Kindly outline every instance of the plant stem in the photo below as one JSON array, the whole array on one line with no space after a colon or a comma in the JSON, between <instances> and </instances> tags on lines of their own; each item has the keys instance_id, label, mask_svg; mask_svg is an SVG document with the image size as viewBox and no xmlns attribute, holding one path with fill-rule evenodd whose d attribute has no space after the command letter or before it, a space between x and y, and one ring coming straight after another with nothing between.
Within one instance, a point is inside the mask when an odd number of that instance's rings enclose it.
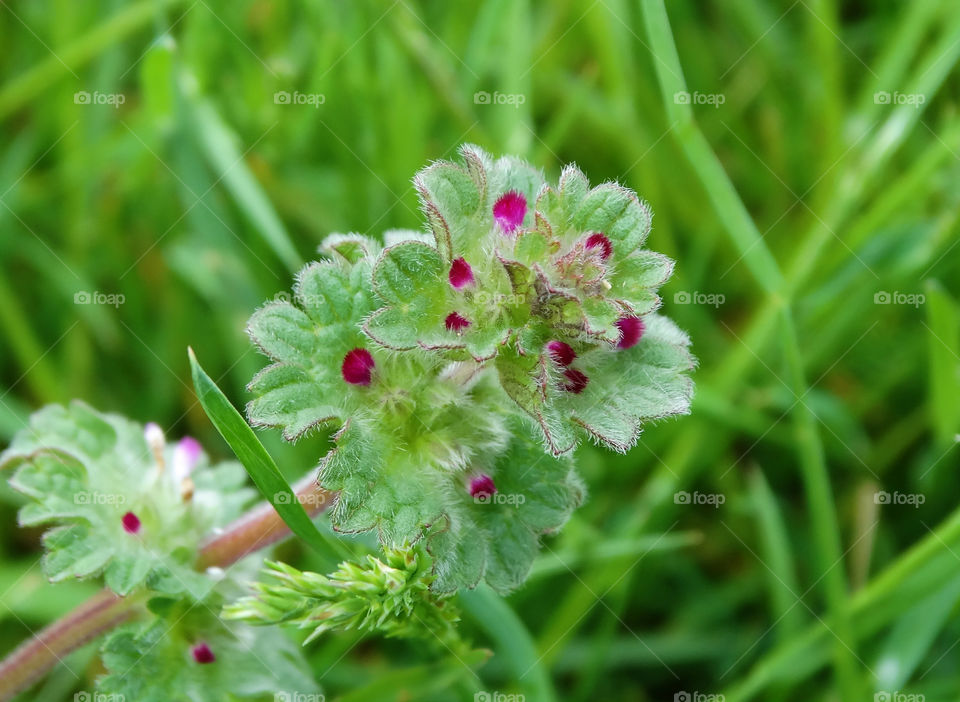
<instances>
[{"instance_id":1,"label":"plant stem","mask_svg":"<svg viewBox=\"0 0 960 702\"><path fill-rule=\"evenodd\" d=\"M119 597L106 588L60 619L48 626L18 647L0 663L0 702L6 702L39 680L68 654L137 614L143 601L142 596ZM259 504L226 527L223 532L211 538L199 548L197 564L198 569L214 566L225 567L288 536L291 532L271 504L266 502ZM307 476L293 487L311 518L331 503L330 495L318 487L313 476Z\"/></svg>"}]
</instances>

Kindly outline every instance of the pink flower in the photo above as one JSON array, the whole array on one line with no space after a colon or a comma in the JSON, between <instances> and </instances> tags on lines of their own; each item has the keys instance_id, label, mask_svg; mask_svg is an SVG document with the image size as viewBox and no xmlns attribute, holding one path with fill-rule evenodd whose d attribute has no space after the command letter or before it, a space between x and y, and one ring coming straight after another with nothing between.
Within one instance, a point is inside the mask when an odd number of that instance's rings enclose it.
<instances>
[{"instance_id":1,"label":"pink flower","mask_svg":"<svg viewBox=\"0 0 960 702\"><path fill-rule=\"evenodd\" d=\"M471 325L471 322L457 312L451 312L445 319L445 326L448 331L452 331L459 333Z\"/></svg>"},{"instance_id":2,"label":"pink flower","mask_svg":"<svg viewBox=\"0 0 960 702\"><path fill-rule=\"evenodd\" d=\"M628 316L617 320L615 324L620 331L620 338L616 346L621 349L628 349L636 345L640 340L644 332L645 327L641 318L634 316Z\"/></svg>"},{"instance_id":3,"label":"pink flower","mask_svg":"<svg viewBox=\"0 0 960 702\"><path fill-rule=\"evenodd\" d=\"M141 521L133 512L129 511L122 516L122 524L125 531L131 534L137 534L141 527Z\"/></svg>"},{"instance_id":4,"label":"pink flower","mask_svg":"<svg viewBox=\"0 0 960 702\"><path fill-rule=\"evenodd\" d=\"M459 289L474 282L474 278L472 268L463 257L456 259L452 262L448 277L452 288Z\"/></svg>"},{"instance_id":5,"label":"pink flower","mask_svg":"<svg viewBox=\"0 0 960 702\"><path fill-rule=\"evenodd\" d=\"M184 436L177 444L174 450L172 472L174 479L178 482L189 476L198 462L202 453L202 446L197 440L189 436Z\"/></svg>"},{"instance_id":6,"label":"pink flower","mask_svg":"<svg viewBox=\"0 0 960 702\"><path fill-rule=\"evenodd\" d=\"M585 245L587 249L599 249L600 253L601 259L605 261L611 257L613 249L612 244L608 237L604 234L599 232L594 232L588 236Z\"/></svg>"},{"instance_id":7,"label":"pink flower","mask_svg":"<svg viewBox=\"0 0 960 702\"><path fill-rule=\"evenodd\" d=\"M563 390L577 394L581 393L587 386L589 379L584 373L576 369L569 368L564 371L565 381L563 385Z\"/></svg>"},{"instance_id":8,"label":"pink flower","mask_svg":"<svg viewBox=\"0 0 960 702\"><path fill-rule=\"evenodd\" d=\"M192 647L191 652L196 663L201 664L208 664L212 663L217 659L210 648L204 641Z\"/></svg>"},{"instance_id":9,"label":"pink flower","mask_svg":"<svg viewBox=\"0 0 960 702\"><path fill-rule=\"evenodd\" d=\"M366 386L370 384L372 375L372 371L375 365L373 358L369 351L363 348L354 348L345 355L341 368L342 374L345 381L351 384Z\"/></svg>"},{"instance_id":10,"label":"pink flower","mask_svg":"<svg viewBox=\"0 0 960 702\"><path fill-rule=\"evenodd\" d=\"M571 346L562 341L554 340L547 343L547 349L552 359L556 362L563 366L569 366L577 356Z\"/></svg>"},{"instance_id":11,"label":"pink flower","mask_svg":"<svg viewBox=\"0 0 960 702\"><path fill-rule=\"evenodd\" d=\"M484 473L471 479L469 486L470 495L475 499L480 498L481 500L489 498L498 491L492 478Z\"/></svg>"},{"instance_id":12,"label":"pink flower","mask_svg":"<svg viewBox=\"0 0 960 702\"><path fill-rule=\"evenodd\" d=\"M512 190L499 197L493 208L494 218L505 234L509 235L514 233L522 224L527 208L527 202L523 194Z\"/></svg>"}]
</instances>

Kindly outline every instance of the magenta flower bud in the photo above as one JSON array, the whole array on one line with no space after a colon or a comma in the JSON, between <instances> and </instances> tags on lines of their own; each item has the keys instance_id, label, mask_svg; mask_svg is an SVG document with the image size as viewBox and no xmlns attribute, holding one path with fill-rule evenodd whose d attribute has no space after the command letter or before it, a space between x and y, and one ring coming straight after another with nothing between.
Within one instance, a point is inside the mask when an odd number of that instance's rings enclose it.
<instances>
[{"instance_id":1,"label":"magenta flower bud","mask_svg":"<svg viewBox=\"0 0 960 702\"><path fill-rule=\"evenodd\" d=\"M129 511L122 516L122 523L123 527L126 532L132 534L137 534L141 527L141 521L133 512Z\"/></svg>"},{"instance_id":2,"label":"magenta flower bud","mask_svg":"<svg viewBox=\"0 0 960 702\"><path fill-rule=\"evenodd\" d=\"M469 486L469 491L472 498L488 499L498 491L492 478L484 473L471 479Z\"/></svg>"},{"instance_id":3,"label":"magenta flower bud","mask_svg":"<svg viewBox=\"0 0 960 702\"><path fill-rule=\"evenodd\" d=\"M178 482L189 476L197 464L202 453L202 448L200 443L194 438L189 436L184 436L177 444L174 450L172 472L174 479Z\"/></svg>"},{"instance_id":4,"label":"magenta flower bud","mask_svg":"<svg viewBox=\"0 0 960 702\"><path fill-rule=\"evenodd\" d=\"M641 318L634 316L627 316L616 321L615 324L620 331L620 338L616 346L621 349L628 349L636 345L640 340L644 332L645 327Z\"/></svg>"},{"instance_id":5,"label":"magenta flower bud","mask_svg":"<svg viewBox=\"0 0 960 702\"><path fill-rule=\"evenodd\" d=\"M457 312L451 312L445 319L445 326L448 331L454 331L456 334L461 332L471 325L471 322Z\"/></svg>"},{"instance_id":6,"label":"magenta flower bud","mask_svg":"<svg viewBox=\"0 0 960 702\"><path fill-rule=\"evenodd\" d=\"M594 232L588 236L585 245L587 249L599 249L601 259L605 261L611 257L613 249L612 244L608 237L604 234L599 232Z\"/></svg>"},{"instance_id":7,"label":"magenta flower bud","mask_svg":"<svg viewBox=\"0 0 960 702\"><path fill-rule=\"evenodd\" d=\"M493 208L494 218L505 234L509 235L514 233L522 224L527 208L527 202L523 194L512 190L499 197Z\"/></svg>"},{"instance_id":8,"label":"magenta flower bud","mask_svg":"<svg viewBox=\"0 0 960 702\"><path fill-rule=\"evenodd\" d=\"M196 663L201 664L208 664L212 663L217 659L210 648L205 642L202 642L192 647L191 652Z\"/></svg>"},{"instance_id":9,"label":"magenta flower bud","mask_svg":"<svg viewBox=\"0 0 960 702\"><path fill-rule=\"evenodd\" d=\"M358 385L367 386L371 383L372 371L375 365L374 360L370 352L363 348L354 348L345 355L341 368L342 375L345 381L351 384Z\"/></svg>"},{"instance_id":10,"label":"magenta flower bud","mask_svg":"<svg viewBox=\"0 0 960 702\"><path fill-rule=\"evenodd\" d=\"M547 349L553 361L558 363L563 366L569 366L577 356L571 346L562 341L554 340L547 343Z\"/></svg>"},{"instance_id":11,"label":"magenta flower bud","mask_svg":"<svg viewBox=\"0 0 960 702\"><path fill-rule=\"evenodd\" d=\"M451 285L454 289L459 289L474 282L474 278L472 268L463 257L456 259L452 262L448 277Z\"/></svg>"},{"instance_id":12,"label":"magenta flower bud","mask_svg":"<svg viewBox=\"0 0 960 702\"><path fill-rule=\"evenodd\" d=\"M586 374L576 369L569 368L564 371L565 382L563 384L563 389L574 394L580 394L586 387L589 380Z\"/></svg>"}]
</instances>

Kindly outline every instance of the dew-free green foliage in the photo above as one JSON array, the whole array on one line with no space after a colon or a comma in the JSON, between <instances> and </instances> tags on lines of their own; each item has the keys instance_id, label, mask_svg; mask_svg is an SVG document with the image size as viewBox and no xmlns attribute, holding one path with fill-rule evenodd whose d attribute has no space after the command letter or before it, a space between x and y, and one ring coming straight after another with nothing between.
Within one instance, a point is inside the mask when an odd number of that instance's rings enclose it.
<instances>
[{"instance_id":1,"label":"dew-free green foliage","mask_svg":"<svg viewBox=\"0 0 960 702\"><path fill-rule=\"evenodd\" d=\"M262 701L266 702L311 695L320 698L320 687L314 680L300 647L276 629L255 628L241 623L226 623L210 609L159 602L156 608L159 612L154 618L124 626L109 635L102 648L103 662L108 674L98 680L97 691L101 695L142 702L168 702L172 700L190 700L194 702L222 702L226 700ZM216 660L200 664L192 654L193 647L205 644Z\"/></svg>"},{"instance_id":2,"label":"dew-free green foliage","mask_svg":"<svg viewBox=\"0 0 960 702\"><path fill-rule=\"evenodd\" d=\"M664 256L640 249L650 229L651 213L632 191L610 183L590 190L586 177L572 166L565 169L557 192L531 166L513 157L494 159L473 145L460 148L465 166L440 161L413 178L435 244L395 234L386 249L361 236L332 235L319 248L331 258L307 265L299 274L290 299L270 302L253 314L247 327L254 344L273 362L252 379L247 414L252 425L278 428L292 442L319 428L332 430L335 446L321 461L319 483L338 496L330 516L335 529L349 533L376 530L386 548L412 543L426 535L437 576L433 586L442 593L476 585L482 579L503 593L521 585L537 554L539 534L560 528L582 499L582 487L567 456L583 435L622 452L635 445L643 422L688 412L692 391L689 339L669 319L652 313L660 301L652 291L669 276L673 264ZM498 203L504 198L525 198L537 205L506 227L498 218ZM477 501L468 488L472 478L490 475L498 489L491 502ZM348 369L355 353L369 354L374 367L356 379ZM618 321L626 316L641 326L636 338L622 344ZM560 362L551 356L549 342L569 344L577 358ZM570 391L567 366L586 376L585 386ZM530 450L530 433L539 429L547 455ZM448 314L466 318L467 328L450 328ZM599 236L608 250L586 245ZM536 425L519 419L520 410L536 420Z\"/></svg>"},{"instance_id":3,"label":"dew-free green foliage","mask_svg":"<svg viewBox=\"0 0 960 702\"><path fill-rule=\"evenodd\" d=\"M243 330L251 312L278 293L330 232L359 232L385 246L426 237L412 174L437 158L462 163L455 149L465 141L527 160L553 183L572 161L596 184L613 180L639 193L655 214L647 246L677 261L660 309L691 335L700 364L692 413L648 429L626 456L584 440L574 454L589 495L559 534L543 537L531 579L507 598L462 600L462 632L494 654L482 668L411 642L329 633L305 651L328 700L462 702L482 691L524 694L527 702L672 700L680 692L724 695L725 702L872 699L880 691L944 702L958 698L956 585L960 532L956 500L960 270L957 214L960 210L960 17L954 0L847 2L816 0L529 2L340 2L135 0L33 1L0 8L0 419L4 447L37 407L82 397L95 407L162 424L169 436L196 435L215 461L231 456L191 391L188 344L235 407L251 399L243 388L264 364ZM0 488L0 649L4 655L96 591L96 580L47 582L40 567L40 529L15 528L22 495ZM19 701L70 702L101 674L95 644L75 653ZM311 475L324 450L323 431L290 444L276 430L258 435L289 483ZM809 406L833 505L812 502L799 468L817 446L794 422ZM292 540L270 555L305 571L329 572L334 565ZM840 602L854 634L843 640L822 577L832 563L849 590ZM797 391L784 362L790 341L779 314L789 305L805 390ZM838 685L836 650L849 656L861 686L851 697ZM919 506L874 503L877 489L927 497ZM73 304L78 291L125 294L124 304ZM120 106L75 103L79 90L126 96ZM726 496L720 506L676 502L677 491ZM274 102L277 92L325 95L322 105ZM823 563L822 533L835 535L839 556ZM893 293L927 295L919 306L893 303ZM924 99L897 105L895 93ZM350 537L353 548L375 541Z\"/></svg>"},{"instance_id":4,"label":"dew-free green foliage","mask_svg":"<svg viewBox=\"0 0 960 702\"><path fill-rule=\"evenodd\" d=\"M67 406L52 405L32 415L30 427L20 432L0 458L0 466L16 468L9 485L29 499L18 513L21 526L47 526L43 539L45 550L43 564L46 575L54 581L103 575L107 586L122 596L141 586L169 594L186 594L200 598L205 595L211 583L193 570L197 544L215 529L238 517L253 497L241 466L233 461L212 466L202 454L190 474L192 496L184 500L183 475L176 475L177 447L171 442L161 449L160 461L144 435L144 427L119 416L101 413L76 400ZM122 520L130 512L140 521L138 533L127 533Z\"/></svg>"}]
</instances>

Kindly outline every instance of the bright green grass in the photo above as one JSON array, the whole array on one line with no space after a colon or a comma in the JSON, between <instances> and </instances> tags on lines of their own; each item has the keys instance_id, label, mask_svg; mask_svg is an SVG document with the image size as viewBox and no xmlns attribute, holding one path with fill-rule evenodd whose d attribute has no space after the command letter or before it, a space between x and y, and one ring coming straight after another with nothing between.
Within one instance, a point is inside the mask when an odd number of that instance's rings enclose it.
<instances>
[{"instance_id":1,"label":"bright green grass","mask_svg":"<svg viewBox=\"0 0 960 702\"><path fill-rule=\"evenodd\" d=\"M282 289L327 232L421 226L409 177L428 160L450 156L464 140L531 159L555 177L561 164L575 160L593 180L619 179L649 200L656 214L651 244L679 261L664 295L666 311L691 333L701 364L693 416L649 428L638 448L623 458L587 446L580 455L591 498L561 535L547 542L534 576L503 610L481 590L464 599L465 627L496 653L477 678L465 667L392 642L329 638L309 649L329 699L393 700L402 687L416 700L471 700L476 689L522 693L532 700L665 700L680 692L726 695L726 700L871 700L877 691L923 694L927 702L957 699L960 580L957 435L960 431L960 116L960 15L954 1L842 3L831 0L713 2L602 0L595 3L488 0L482 3L156 0L45 1L0 7L4 55L0 68L0 438L7 439L34 407L75 397L201 438L216 452L228 453L192 395L186 349L190 344L236 405L247 399L242 388L260 364L242 332L249 312ZM16 531L13 498L3 490L0 649L5 650L85 597L87 586L45 586L36 565L36 534ZM263 434L288 479L310 470L324 449L319 439L290 448ZM90 684L61 667L36 692L36 700L67 699ZM73 304L80 291L124 295L121 307ZM722 506L675 504L679 490L725 496ZM77 91L124 96L122 106L74 104ZM520 106L475 104L477 91L524 96ZM321 106L274 103L277 91L325 96ZM924 495L923 505L874 504L877 492ZM67 661L82 676L96 676L90 646ZM302 568L317 564L309 550L291 543L282 554ZM925 296L922 305L874 303L880 292ZM922 105L877 103L878 91L925 97ZM676 92L723 97L723 104L679 104ZM684 295L722 296L723 304L678 304Z\"/></svg>"}]
</instances>

